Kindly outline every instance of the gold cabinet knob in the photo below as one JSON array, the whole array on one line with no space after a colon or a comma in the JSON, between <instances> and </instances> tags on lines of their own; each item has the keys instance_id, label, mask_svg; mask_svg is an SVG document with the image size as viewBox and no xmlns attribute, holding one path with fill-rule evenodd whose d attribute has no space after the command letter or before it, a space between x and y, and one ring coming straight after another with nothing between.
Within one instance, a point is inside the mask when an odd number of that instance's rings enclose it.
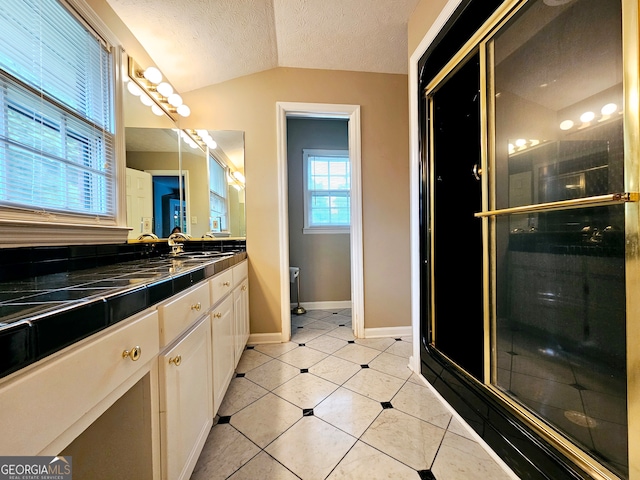
<instances>
[{"instance_id":1,"label":"gold cabinet knob","mask_svg":"<svg viewBox=\"0 0 640 480\"><path fill-rule=\"evenodd\" d=\"M169 361L170 364L174 364L175 366L179 366L181 363L181 355L177 355L177 356L170 358Z\"/></svg>"},{"instance_id":2,"label":"gold cabinet knob","mask_svg":"<svg viewBox=\"0 0 640 480\"><path fill-rule=\"evenodd\" d=\"M218 312L217 312L212 315L216 318L220 318L222 317L222 313Z\"/></svg>"},{"instance_id":3,"label":"gold cabinet knob","mask_svg":"<svg viewBox=\"0 0 640 480\"><path fill-rule=\"evenodd\" d=\"M241 288L241 290L245 291L247 290L247 286L243 284Z\"/></svg>"},{"instance_id":4,"label":"gold cabinet knob","mask_svg":"<svg viewBox=\"0 0 640 480\"><path fill-rule=\"evenodd\" d=\"M141 348L140 346L136 346L129 350L124 350L122 354L123 359L124 358L129 358L133 361L137 361L141 356Z\"/></svg>"},{"instance_id":5,"label":"gold cabinet knob","mask_svg":"<svg viewBox=\"0 0 640 480\"><path fill-rule=\"evenodd\" d=\"M230 282L226 281L225 283L224 281L222 285L225 286L230 286Z\"/></svg>"},{"instance_id":6,"label":"gold cabinet knob","mask_svg":"<svg viewBox=\"0 0 640 480\"><path fill-rule=\"evenodd\" d=\"M191 306L191 310L195 310L199 312L201 310L202 306L200 302L197 303Z\"/></svg>"}]
</instances>

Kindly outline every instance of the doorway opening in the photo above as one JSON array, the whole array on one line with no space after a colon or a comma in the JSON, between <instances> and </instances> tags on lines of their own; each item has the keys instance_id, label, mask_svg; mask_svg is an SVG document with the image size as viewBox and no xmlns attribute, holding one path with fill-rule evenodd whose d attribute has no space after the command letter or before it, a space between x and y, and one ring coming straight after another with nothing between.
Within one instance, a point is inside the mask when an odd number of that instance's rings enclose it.
<instances>
[{"instance_id":1,"label":"doorway opening","mask_svg":"<svg viewBox=\"0 0 640 480\"><path fill-rule=\"evenodd\" d=\"M360 136L360 107L356 105L310 104L277 102L278 121L277 125L278 147L279 213L279 243L280 257L282 342L287 342L291 337L291 303L292 299L290 286L289 207L288 154L287 150L288 138L288 119L327 119L347 121L348 150L350 173L350 195L349 260L352 318L354 335L360 338L364 336L364 304L362 226L362 214L360 160L361 145ZM309 273L303 273L307 279Z\"/></svg>"},{"instance_id":2,"label":"doorway opening","mask_svg":"<svg viewBox=\"0 0 640 480\"><path fill-rule=\"evenodd\" d=\"M147 173L151 174L152 184L153 228L153 233L162 238L167 238L172 232L175 227L179 227L183 233L189 233L189 204L186 200L188 197L188 172L182 172L182 189L180 183L180 172L168 170L148 170Z\"/></svg>"}]
</instances>

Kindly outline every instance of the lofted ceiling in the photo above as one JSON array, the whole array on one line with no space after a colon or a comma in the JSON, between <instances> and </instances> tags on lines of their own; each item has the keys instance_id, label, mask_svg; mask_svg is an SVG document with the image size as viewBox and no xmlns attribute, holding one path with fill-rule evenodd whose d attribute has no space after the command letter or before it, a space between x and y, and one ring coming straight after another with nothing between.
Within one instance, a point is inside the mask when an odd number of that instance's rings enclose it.
<instances>
[{"instance_id":1,"label":"lofted ceiling","mask_svg":"<svg viewBox=\"0 0 640 480\"><path fill-rule=\"evenodd\" d=\"M407 38L407 21L419 0L107 0L109 4L129 28L176 89L182 93L242 76L277 67L290 67L406 74L408 69Z\"/></svg>"}]
</instances>

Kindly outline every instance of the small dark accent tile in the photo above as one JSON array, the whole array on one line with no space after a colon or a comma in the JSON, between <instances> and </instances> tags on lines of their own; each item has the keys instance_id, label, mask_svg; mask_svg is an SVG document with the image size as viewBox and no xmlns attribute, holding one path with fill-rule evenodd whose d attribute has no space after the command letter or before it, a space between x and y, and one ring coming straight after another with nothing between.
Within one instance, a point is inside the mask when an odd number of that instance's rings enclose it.
<instances>
[{"instance_id":1,"label":"small dark accent tile","mask_svg":"<svg viewBox=\"0 0 640 480\"><path fill-rule=\"evenodd\" d=\"M395 338L395 341L402 341L402 339L400 338Z\"/></svg>"},{"instance_id":2,"label":"small dark accent tile","mask_svg":"<svg viewBox=\"0 0 640 480\"><path fill-rule=\"evenodd\" d=\"M108 321L109 325L119 322L145 309L149 306L148 293L148 289L144 286L133 291L128 291L107 297Z\"/></svg>"},{"instance_id":3,"label":"small dark accent tile","mask_svg":"<svg viewBox=\"0 0 640 480\"><path fill-rule=\"evenodd\" d=\"M300 373L307 373L310 371L306 368L302 368L304 369L300 369Z\"/></svg>"},{"instance_id":4,"label":"small dark accent tile","mask_svg":"<svg viewBox=\"0 0 640 480\"><path fill-rule=\"evenodd\" d=\"M389 409L393 408L393 404L392 406L391 402L381 402L381 405L383 409Z\"/></svg>"},{"instance_id":5,"label":"small dark accent tile","mask_svg":"<svg viewBox=\"0 0 640 480\"><path fill-rule=\"evenodd\" d=\"M340 327L344 327L347 325L343 324L339 324Z\"/></svg>"},{"instance_id":6,"label":"small dark accent tile","mask_svg":"<svg viewBox=\"0 0 640 480\"><path fill-rule=\"evenodd\" d=\"M194 284L199 282L205 279L205 271L204 267L202 267L197 270L191 272L191 283Z\"/></svg>"},{"instance_id":7,"label":"small dark accent tile","mask_svg":"<svg viewBox=\"0 0 640 480\"><path fill-rule=\"evenodd\" d=\"M178 275L173 277L173 281L174 291L176 293L186 289L191 286L191 277L189 273Z\"/></svg>"},{"instance_id":8,"label":"small dark accent tile","mask_svg":"<svg viewBox=\"0 0 640 480\"><path fill-rule=\"evenodd\" d=\"M248 350L252 350L256 347L254 346L246 346L246 349Z\"/></svg>"},{"instance_id":9,"label":"small dark accent tile","mask_svg":"<svg viewBox=\"0 0 640 480\"><path fill-rule=\"evenodd\" d=\"M296 327L299 329L300 329L304 328L301 326Z\"/></svg>"},{"instance_id":10,"label":"small dark accent tile","mask_svg":"<svg viewBox=\"0 0 640 480\"><path fill-rule=\"evenodd\" d=\"M433 473L429 470L421 470L416 473L418 473L421 480L437 480Z\"/></svg>"},{"instance_id":11,"label":"small dark accent tile","mask_svg":"<svg viewBox=\"0 0 640 480\"><path fill-rule=\"evenodd\" d=\"M577 383L573 384L569 385L579 391L586 390L587 390L587 388Z\"/></svg>"},{"instance_id":12,"label":"small dark accent tile","mask_svg":"<svg viewBox=\"0 0 640 480\"><path fill-rule=\"evenodd\" d=\"M91 302L81 304L73 308L46 315L32 320L32 324L34 328L36 358L40 359L80 340L107 327L107 311L105 301L101 299Z\"/></svg>"},{"instance_id":13,"label":"small dark accent tile","mask_svg":"<svg viewBox=\"0 0 640 480\"><path fill-rule=\"evenodd\" d=\"M231 416L221 416L218 421L218 424L226 424L230 423Z\"/></svg>"},{"instance_id":14,"label":"small dark accent tile","mask_svg":"<svg viewBox=\"0 0 640 480\"><path fill-rule=\"evenodd\" d=\"M165 280L153 283L147 287L149 298L149 304L153 305L162 301L172 296L173 294L173 283L171 279L165 279Z\"/></svg>"},{"instance_id":15,"label":"small dark accent tile","mask_svg":"<svg viewBox=\"0 0 640 480\"><path fill-rule=\"evenodd\" d=\"M314 410L312 409L303 409L303 416L314 416Z\"/></svg>"},{"instance_id":16,"label":"small dark accent tile","mask_svg":"<svg viewBox=\"0 0 640 480\"><path fill-rule=\"evenodd\" d=\"M333 315L337 315L338 313L337 312L333 312Z\"/></svg>"},{"instance_id":17,"label":"small dark accent tile","mask_svg":"<svg viewBox=\"0 0 640 480\"><path fill-rule=\"evenodd\" d=\"M302 343L298 344L298 346L303 347L305 346L305 343Z\"/></svg>"},{"instance_id":18,"label":"small dark accent tile","mask_svg":"<svg viewBox=\"0 0 640 480\"><path fill-rule=\"evenodd\" d=\"M366 369L371 368L366 364L362 364L361 367L362 369Z\"/></svg>"},{"instance_id":19,"label":"small dark accent tile","mask_svg":"<svg viewBox=\"0 0 640 480\"><path fill-rule=\"evenodd\" d=\"M516 356L519 355L519 354L513 351L508 351L505 353L512 355L512 356Z\"/></svg>"},{"instance_id":20,"label":"small dark accent tile","mask_svg":"<svg viewBox=\"0 0 640 480\"><path fill-rule=\"evenodd\" d=\"M245 377L245 373L237 373L236 376L236 378L241 378Z\"/></svg>"},{"instance_id":21,"label":"small dark accent tile","mask_svg":"<svg viewBox=\"0 0 640 480\"><path fill-rule=\"evenodd\" d=\"M354 340L350 340L349 339L348 344L355 344L355 341Z\"/></svg>"},{"instance_id":22,"label":"small dark accent tile","mask_svg":"<svg viewBox=\"0 0 640 480\"><path fill-rule=\"evenodd\" d=\"M17 323L4 328L0 332L0 378L22 368L35 361L35 357L33 333L34 328L25 322L23 323Z\"/></svg>"}]
</instances>

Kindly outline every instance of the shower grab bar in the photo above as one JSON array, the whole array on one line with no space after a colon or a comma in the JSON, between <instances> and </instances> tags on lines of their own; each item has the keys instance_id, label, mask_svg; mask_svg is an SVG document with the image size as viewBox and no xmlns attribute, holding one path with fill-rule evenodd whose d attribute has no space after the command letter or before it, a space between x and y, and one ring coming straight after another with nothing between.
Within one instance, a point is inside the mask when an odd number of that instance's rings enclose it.
<instances>
[{"instance_id":1,"label":"shower grab bar","mask_svg":"<svg viewBox=\"0 0 640 480\"><path fill-rule=\"evenodd\" d=\"M514 207L475 213L474 216L478 218L515 214L520 214L550 211L575 208L587 207L604 206L612 204L618 204L630 202L638 202L640 198L640 194L636 192L630 193L617 193L569 200Z\"/></svg>"}]
</instances>

